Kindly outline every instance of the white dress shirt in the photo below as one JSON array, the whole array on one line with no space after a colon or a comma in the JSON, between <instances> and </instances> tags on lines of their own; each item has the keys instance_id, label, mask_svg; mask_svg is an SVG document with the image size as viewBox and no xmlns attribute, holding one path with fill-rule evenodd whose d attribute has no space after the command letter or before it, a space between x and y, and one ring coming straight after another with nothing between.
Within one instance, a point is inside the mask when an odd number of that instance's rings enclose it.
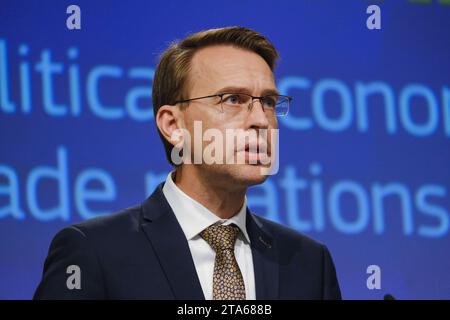
<instances>
[{"instance_id":1,"label":"white dress shirt","mask_svg":"<svg viewBox=\"0 0 450 320\"><path fill-rule=\"evenodd\" d=\"M216 224L222 224L227 225L233 223L237 225L241 231L237 238L235 246L235 256L244 280L246 296L247 301L256 299L253 262L249 236L246 227L246 207L247 199L245 198L243 206L237 214L229 219L221 219L201 204L188 196L172 181L172 171L167 177L163 188L163 192L177 219L186 237L205 298L208 300L213 300L213 277L215 257L215 252L207 242L200 236L200 232L211 225Z\"/></svg>"}]
</instances>

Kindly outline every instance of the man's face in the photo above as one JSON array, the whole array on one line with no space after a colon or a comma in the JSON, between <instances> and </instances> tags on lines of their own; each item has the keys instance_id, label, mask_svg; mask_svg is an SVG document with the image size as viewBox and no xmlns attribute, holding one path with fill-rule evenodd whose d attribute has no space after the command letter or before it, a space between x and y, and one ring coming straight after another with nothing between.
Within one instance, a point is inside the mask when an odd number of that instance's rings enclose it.
<instances>
[{"instance_id":1,"label":"man's face","mask_svg":"<svg viewBox=\"0 0 450 320\"><path fill-rule=\"evenodd\" d=\"M255 96L263 96L276 91L273 74L267 63L258 54L235 47L223 45L217 45L201 49L194 54L191 63L187 98L194 98L226 92L246 93ZM221 109L219 97L192 101L182 112L184 123L191 136L194 137L194 121L201 121L203 133L209 129L218 129L226 138L226 130L236 130L248 133L252 132L255 139L245 140L252 145L266 145L269 154L273 148L270 137L271 129L277 128L277 122L276 117L273 113L265 112L260 102L255 99L251 109L246 108L237 115L233 116ZM248 159L261 156L243 149L230 141L223 141L223 164L207 164L203 162L197 165L201 174L224 186L238 186L245 187L263 182L268 175L263 174L261 169L270 165L252 162ZM266 139L261 139L258 135L261 129L267 130ZM212 141L207 141L202 143L204 149ZM237 164L237 159L246 159L244 163ZM229 157L234 157L234 163Z\"/></svg>"}]
</instances>

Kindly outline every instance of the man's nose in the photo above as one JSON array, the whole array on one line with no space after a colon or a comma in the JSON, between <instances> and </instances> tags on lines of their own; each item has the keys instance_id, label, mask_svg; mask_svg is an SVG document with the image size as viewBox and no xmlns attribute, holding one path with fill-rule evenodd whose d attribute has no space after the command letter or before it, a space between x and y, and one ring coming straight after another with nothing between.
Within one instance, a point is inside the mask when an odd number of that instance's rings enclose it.
<instances>
[{"instance_id":1,"label":"man's nose","mask_svg":"<svg viewBox=\"0 0 450 320\"><path fill-rule=\"evenodd\" d=\"M267 115L264 110L264 108L260 100L258 99L254 99L250 102L249 109L249 116L248 114L249 127L268 128L269 124L269 119L268 121Z\"/></svg>"}]
</instances>

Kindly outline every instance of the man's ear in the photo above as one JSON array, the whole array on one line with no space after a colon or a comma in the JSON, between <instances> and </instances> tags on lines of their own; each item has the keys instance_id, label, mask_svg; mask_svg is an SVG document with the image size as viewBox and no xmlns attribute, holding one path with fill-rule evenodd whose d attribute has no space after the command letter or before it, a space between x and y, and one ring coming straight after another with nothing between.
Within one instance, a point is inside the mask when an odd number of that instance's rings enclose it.
<instances>
[{"instance_id":1,"label":"man's ear","mask_svg":"<svg viewBox=\"0 0 450 320\"><path fill-rule=\"evenodd\" d=\"M156 124L159 130L165 139L174 146L179 143L182 138L179 133L179 129L184 129L184 121L182 113L177 106L169 105L162 105L159 109L156 115Z\"/></svg>"}]
</instances>

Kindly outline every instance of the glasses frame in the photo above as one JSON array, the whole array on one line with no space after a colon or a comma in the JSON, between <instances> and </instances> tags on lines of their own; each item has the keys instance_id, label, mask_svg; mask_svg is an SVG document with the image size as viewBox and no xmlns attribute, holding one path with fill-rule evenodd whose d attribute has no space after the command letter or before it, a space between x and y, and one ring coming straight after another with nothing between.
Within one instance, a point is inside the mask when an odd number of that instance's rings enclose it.
<instances>
[{"instance_id":1,"label":"glasses frame","mask_svg":"<svg viewBox=\"0 0 450 320\"><path fill-rule=\"evenodd\" d=\"M277 96L279 98L281 97L287 99L288 106L285 114L276 114L276 112L275 111L275 115L280 116L284 116L288 114L290 107L291 102L293 99L292 97L284 95L272 94L267 95L263 96L253 96L249 94L244 93L232 92L225 92L223 93L210 95L198 97L187 99L175 101L175 105L179 103L184 103L197 100L216 97L220 97L220 102L222 109L222 113L223 111L223 105L222 107L223 100L223 96L226 95L244 95L252 98L251 99L251 100L247 107L250 111L250 106L253 107L253 102L256 98L260 102L263 107L262 100L262 99L273 96ZM276 108L273 109L276 110Z\"/></svg>"}]
</instances>

